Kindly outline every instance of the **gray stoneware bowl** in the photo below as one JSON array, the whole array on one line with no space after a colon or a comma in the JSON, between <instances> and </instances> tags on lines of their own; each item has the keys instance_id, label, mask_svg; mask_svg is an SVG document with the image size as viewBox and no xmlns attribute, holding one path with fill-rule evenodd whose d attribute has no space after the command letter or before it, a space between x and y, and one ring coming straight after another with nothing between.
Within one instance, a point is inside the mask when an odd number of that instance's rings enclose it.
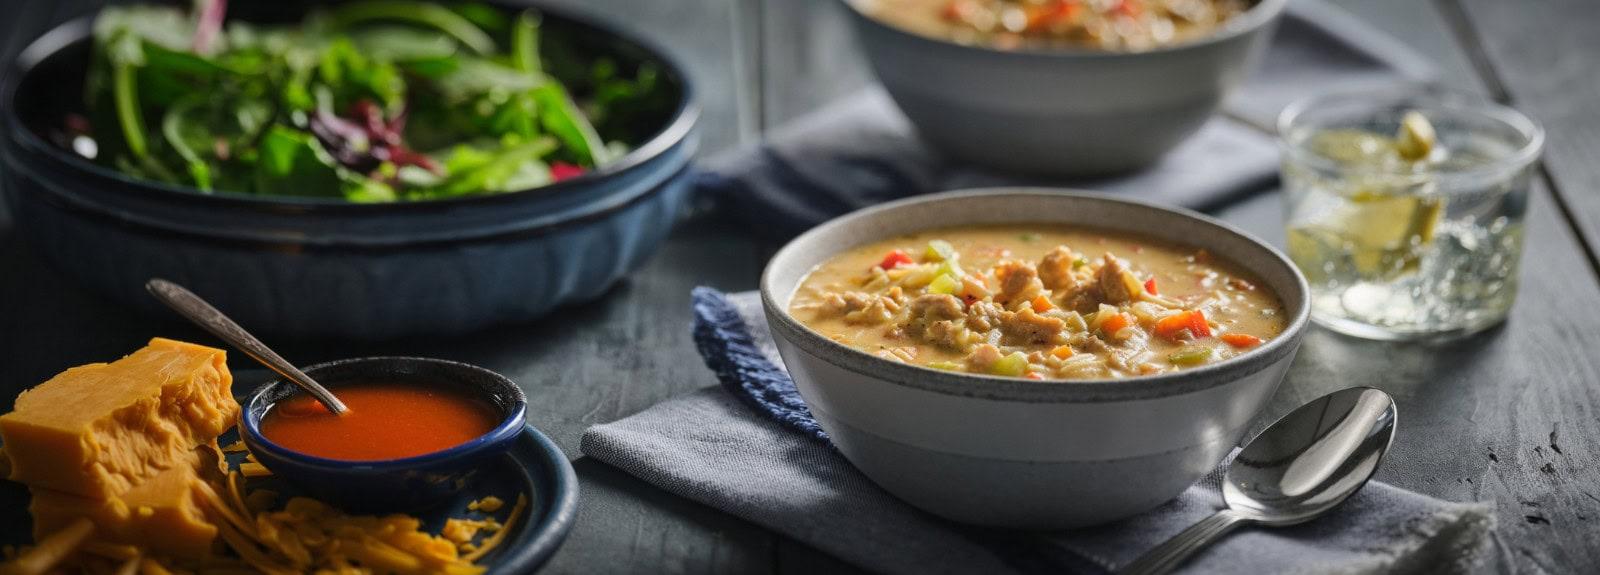
<instances>
[{"instance_id":1,"label":"gray stoneware bowl","mask_svg":"<svg viewBox=\"0 0 1600 575\"><path fill-rule=\"evenodd\" d=\"M1278 387L1301 341L1310 314L1305 280L1289 260L1261 241L1223 223L1192 212L1090 194L1036 189L993 189L944 193L889 203L837 218L792 240L769 262L761 281L762 302L781 356L810 410L848 460L884 489L917 507L960 522L1018 528L1072 528L1124 518L1155 507L1179 494L1213 469L1232 448ZM788 303L806 273L839 252L884 238L936 227L1008 223L1069 224L1130 233L1203 248L1252 272L1281 298L1290 320L1283 334L1248 354L1206 366L1167 374L1101 381L1038 381L941 371L885 360L836 342L806 327L787 312Z\"/></svg>"},{"instance_id":2,"label":"gray stoneware bowl","mask_svg":"<svg viewBox=\"0 0 1600 575\"><path fill-rule=\"evenodd\" d=\"M661 69L661 85L675 94L674 106L645 115L634 131L645 134L629 154L602 169L541 188L494 195L389 204L353 204L331 199L271 197L199 190L135 179L72 154L42 135L77 104L89 55L90 18L73 20L45 34L22 52L0 88L0 176L17 230L52 264L88 287L140 310L163 311L141 286L154 276L184 284L251 329L276 335L358 339L457 334L497 323L532 320L560 305L595 299L647 259L668 233L689 193L689 166L698 146L698 109L683 69L657 48L600 24L545 8L543 34L569 38L576 53L614 58L622 66L649 60ZM245 3L238 14L251 10L294 12L294 3Z\"/></svg>"},{"instance_id":3,"label":"gray stoneware bowl","mask_svg":"<svg viewBox=\"0 0 1600 575\"><path fill-rule=\"evenodd\" d=\"M1262 0L1214 34L1203 39L1144 52L1113 52L1087 49L1003 50L957 44L915 34L873 19L855 7L861 0L842 0L853 20L858 38L879 80L925 140L945 153L968 162L1008 172L1058 176L1100 175L1128 171L1151 164L1201 127L1260 58L1287 0Z\"/></svg>"}]
</instances>

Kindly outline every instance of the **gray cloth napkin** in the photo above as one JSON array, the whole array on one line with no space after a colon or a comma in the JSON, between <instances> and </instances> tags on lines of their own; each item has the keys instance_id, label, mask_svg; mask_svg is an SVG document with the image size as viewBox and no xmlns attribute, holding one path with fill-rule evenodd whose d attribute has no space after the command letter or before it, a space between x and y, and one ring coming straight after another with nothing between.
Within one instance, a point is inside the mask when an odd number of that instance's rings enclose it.
<instances>
[{"instance_id":1,"label":"gray cloth napkin","mask_svg":"<svg viewBox=\"0 0 1600 575\"><path fill-rule=\"evenodd\" d=\"M865 568L883 573L1106 573L1122 565L1221 507L1217 472L1159 509L1110 525L1063 532L1030 532L984 529L955 524L915 509L879 489L823 441L772 421L721 388L710 388L672 400L622 420L589 428L581 440L584 454L619 468L665 490L757 523ZM1184 570L1194 573L1456 573L1471 572L1491 556L1488 544L1495 520L1490 504L1445 502L1374 481L1330 515L1304 525L1279 529L1248 529L1236 532L1195 558ZM752 340L769 361L781 366L755 292L726 297Z\"/></svg>"},{"instance_id":2,"label":"gray cloth napkin","mask_svg":"<svg viewBox=\"0 0 1600 575\"><path fill-rule=\"evenodd\" d=\"M1270 187L1276 180L1277 152L1271 132L1277 113L1294 99L1332 90L1372 89L1433 80L1437 72L1428 60L1341 10L1315 0L1292 1L1260 65L1225 106L1226 114L1215 118L1156 165L1132 174L1106 178L1063 180L1030 179L991 172L942 157L919 140L910 124L881 89L872 88L805 115L769 133L762 142L712 157L696 178L697 191L717 198L735 215L763 234L787 238L835 216L867 206L910 195L961 188L1013 185L1067 186L1109 192L1201 210L1217 208Z\"/></svg>"}]
</instances>

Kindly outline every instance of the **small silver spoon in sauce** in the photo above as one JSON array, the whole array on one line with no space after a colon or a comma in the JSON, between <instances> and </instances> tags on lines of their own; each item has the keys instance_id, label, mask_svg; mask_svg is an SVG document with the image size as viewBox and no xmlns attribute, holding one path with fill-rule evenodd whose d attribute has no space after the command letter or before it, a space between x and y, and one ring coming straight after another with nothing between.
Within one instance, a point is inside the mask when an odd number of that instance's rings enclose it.
<instances>
[{"instance_id":1,"label":"small silver spoon in sauce","mask_svg":"<svg viewBox=\"0 0 1600 575\"><path fill-rule=\"evenodd\" d=\"M176 284L156 277L146 283L147 290L159 300L187 319L240 350L250 357L292 382L310 394L331 412L341 416L348 412L347 406L323 386L272 350L214 307L195 294Z\"/></svg>"},{"instance_id":2,"label":"small silver spoon in sauce","mask_svg":"<svg viewBox=\"0 0 1600 575\"><path fill-rule=\"evenodd\" d=\"M1302 406L1275 422L1246 446L1227 467L1222 487L1225 508L1192 526L1118 571L1122 575L1153 575L1171 572L1197 551L1242 525L1258 525L1276 527L1302 523L1323 515L1360 489L1374 474L1395 435L1397 411L1391 396L1373 388L1357 387L1331 393Z\"/></svg>"}]
</instances>

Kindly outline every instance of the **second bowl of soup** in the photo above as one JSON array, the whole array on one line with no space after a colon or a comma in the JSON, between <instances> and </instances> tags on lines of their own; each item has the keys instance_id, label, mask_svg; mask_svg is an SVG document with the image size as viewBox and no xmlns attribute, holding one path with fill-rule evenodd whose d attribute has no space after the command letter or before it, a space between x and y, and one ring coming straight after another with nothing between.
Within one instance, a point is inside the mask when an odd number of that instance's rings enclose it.
<instances>
[{"instance_id":1,"label":"second bowl of soup","mask_svg":"<svg viewBox=\"0 0 1600 575\"><path fill-rule=\"evenodd\" d=\"M1185 18L1153 4L1134 14L1073 3L909 0L843 0L863 51L885 89L927 142L950 156L991 169L1032 174L1078 176L1125 172L1152 164L1200 128L1259 59L1286 0L1235 2L1205 0L1188 3L1209 14Z\"/></svg>"},{"instance_id":2,"label":"second bowl of soup","mask_svg":"<svg viewBox=\"0 0 1600 575\"><path fill-rule=\"evenodd\" d=\"M780 353L808 405L843 454L879 485L916 506L958 521L1012 527L1073 527L1113 520L1152 508L1182 491L1218 464L1276 389L1299 344L1308 311L1304 279L1284 257L1258 240L1199 214L1088 194L1041 190L980 190L915 198L849 214L802 235L774 256L762 280L763 301Z\"/></svg>"}]
</instances>

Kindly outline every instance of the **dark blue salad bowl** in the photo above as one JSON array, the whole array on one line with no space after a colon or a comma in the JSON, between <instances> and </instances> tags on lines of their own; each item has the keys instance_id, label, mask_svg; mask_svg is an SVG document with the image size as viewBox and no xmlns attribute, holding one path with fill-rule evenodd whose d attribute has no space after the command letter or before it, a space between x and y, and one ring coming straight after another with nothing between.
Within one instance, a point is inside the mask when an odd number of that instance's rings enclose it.
<instances>
[{"instance_id":1,"label":"dark blue salad bowl","mask_svg":"<svg viewBox=\"0 0 1600 575\"><path fill-rule=\"evenodd\" d=\"M381 204L355 204L336 199L262 196L196 189L136 179L78 156L49 138L50 128L78 107L91 49L91 19L76 19L49 32L25 48L0 86L0 179L18 232L55 267L91 289L153 314L159 306L141 287L154 276L184 284L251 329L282 336L373 340L424 334L453 335L500 323L534 320L558 306L595 299L645 261L668 234L689 194L689 165L698 148L698 110L688 78L674 60L649 43L602 24L543 8L543 28L570 41L572 51L611 59L623 66L652 62L660 71L658 87L673 94L677 104L656 114L639 114L637 133L648 134L625 157L581 176L538 188L499 194Z\"/></svg>"},{"instance_id":2,"label":"dark blue salad bowl","mask_svg":"<svg viewBox=\"0 0 1600 575\"><path fill-rule=\"evenodd\" d=\"M373 461L346 461L309 455L274 443L261 432L261 422L276 403L302 392L293 383L281 380L263 385L248 397L240 414L239 435L256 459L276 476L325 501L353 512L415 511L448 500L471 486L473 477L507 452L525 428L526 397L521 389L506 377L478 366L436 359L402 357L369 357L328 362L308 367L304 371L337 394L341 383L378 381L462 390L500 410L501 422L486 434L455 447L413 457Z\"/></svg>"}]
</instances>

